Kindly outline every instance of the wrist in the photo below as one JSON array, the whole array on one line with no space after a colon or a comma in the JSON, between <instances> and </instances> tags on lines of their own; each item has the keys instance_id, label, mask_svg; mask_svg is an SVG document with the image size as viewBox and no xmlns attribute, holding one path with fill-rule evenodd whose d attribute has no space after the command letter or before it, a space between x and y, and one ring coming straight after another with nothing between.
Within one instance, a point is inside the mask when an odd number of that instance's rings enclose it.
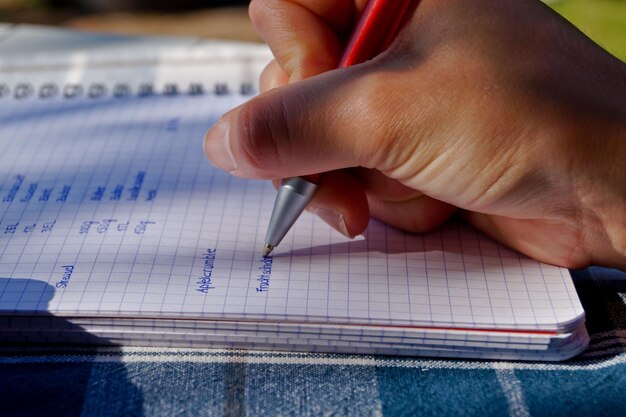
<instances>
[{"instance_id":1,"label":"wrist","mask_svg":"<svg viewBox=\"0 0 626 417\"><path fill-rule=\"evenodd\" d=\"M601 132L601 137L594 141L595 149L591 149L585 158L588 169L582 170L578 182L578 193L583 221L583 244L593 264L619 268L626 270L626 170L624 166L624 159L626 155L626 114L615 123L605 123L595 132Z\"/></svg>"}]
</instances>

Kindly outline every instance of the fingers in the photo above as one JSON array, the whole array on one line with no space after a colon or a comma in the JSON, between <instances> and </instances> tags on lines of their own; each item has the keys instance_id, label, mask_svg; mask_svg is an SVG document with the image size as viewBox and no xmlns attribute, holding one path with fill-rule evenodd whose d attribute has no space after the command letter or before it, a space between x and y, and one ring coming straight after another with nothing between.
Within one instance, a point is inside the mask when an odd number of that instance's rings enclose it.
<instances>
[{"instance_id":1,"label":"fingers","mask_svg":"<svg viewBox=\"0 0 626 417\"><path fill-rule=\"evenodd\" d=\"M384 81L372 81L366 76L356 76L349 74L358 67L354 67L347 70L332 72L307 80L270 91L225 114L215 126L208 132L204 142L206 155L214 165L237 176L249 178L272 179L299 176L357 166L375 166L382 157L390 160L388 146L393 146L397 129L404 129L405 125L394 123L388 112L371 106L384 106L377 88L385 89ZM398 152L404 151L398 147Z\"/></svg>"},{"instance_id":2,"label":"fingers","mask_svg":"<svg viewBox=\"0 0 626 417\"><path fill-rule=\"evenodd\" d=\"M544 219L523 219L510 217L489 215L475 212L463 211L462 215L465 220L479 230L494 239L528 256L543 262L574 269L589 265L592 259L583 246L580 227L560 220L559 221Z\"/></svg>"},{"instance_id":3,"label":"fingers","mask_svg":"<svg viewBox=\"0 0 626 417\"><path fill-rule=\"evenodd\" d=\"M368 196L368 202L371 216L400 229L416 233L422 233L435 229L447 220L458 208L425 195L403 201L390 201Z\"/></svg>"},{"instance_id":4,"label":"fingers","mask_svg":"<svg viewBox=\"0 0 626 417\"><path fill-rule=\"evenodd\" d=\"M260 78L260 88L261 92L265 92L278 87L286 85L289 81L289 76L285 73L276 60L272 60L266 67L263 71Z\"/></svg>"},{"instance_id":5,"label":"fingers","mask_svg":"<svg viewBox=\"0 0 626 417\"><path fill-rule=\"evenodd\" d=\"M251 20L256 29L270 47L277 61L291 81L300 80L336 68L342 49L343 38L350 31L359 12L364 6L366 0L254 0L250 3L249 12Z\"/></svg>"},{"instance_id":6,"label":"fingers","mask_svg":"<svg viewBox=\"0 0 626 417\"><path fill-rule=\"evenodd\" d=\"M319 217L336 230L348 237L352 238L362 233L367 226L370 218L366 194L365 190L358 180L346 170L325 173L321 178L315 195L307 210Z\"/></svg>"},{"instance_id":7,"label":"fingers","mask_svg":"<svg viewBox=\"0 0 626 417\"><path fill-rule=\"evenodd\" d=\"M300 80L336 67L341 49L341 44L338 37L329 25L312 10L305 7L295 1L267 0L257 0L250 3L249 10L251 20L257 31L270 47L277 61L292 81ZM351 4L347 1L336 2L345 9ZM326 8L335 2L321 1ZM349 9L340 12L348 17Z\"/></svg>"},{"instance_id":8,"label":"fingers","mask_svg":"<svg viewBox=\"0 0 626 417\"><path fill-rule=\"evenodd\" d=\"M385 175L378 170L359 167L351 170L352 174L357 177L362 185L367 191L369 197L371 198L393 202L400 202L419 197L423 195L421 192L402 184L396 180Z\"/></svg>"},{"instance_id":9,"label":"fingers","mask_svg":"<svg viewBox=\"0 0 626 417\"><path fill-rule=\"evenodd\" d=\"M325 173L321 178L315 196L307 210L316 215L345 236L352 238L362 233L368 225L370 216L401 229L416 233L420 233L433 230L447 220L457 209L453 206L424 195L414 190L406 189L400 184L393 186L390 182L386 188L394 190L389 193L379 186L384 182L368 181L363 181L364 175L353 170L341 170ZM375 171L370 171L370 177L382 176ZM278 187L278 180L273 184ZM388 196L393 200L385 200Z\"/></svg>"}]
</instances>

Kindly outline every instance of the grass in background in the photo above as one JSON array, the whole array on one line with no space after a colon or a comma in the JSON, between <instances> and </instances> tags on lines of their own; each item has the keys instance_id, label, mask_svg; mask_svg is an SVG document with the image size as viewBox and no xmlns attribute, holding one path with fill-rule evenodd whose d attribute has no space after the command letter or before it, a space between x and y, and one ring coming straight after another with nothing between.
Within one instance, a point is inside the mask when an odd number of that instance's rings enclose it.
<instances>
[{"instance_id":1,"label":"grass in background","mask_svg":"<svg viewBox=\"0 0 626 417\"><path fill-rule=\"evenodd\" d=\"M605 49L626 63L626 0L564 0L562 1L554 2L551 6L593 40Z\"/></svg>"}]
</instances>

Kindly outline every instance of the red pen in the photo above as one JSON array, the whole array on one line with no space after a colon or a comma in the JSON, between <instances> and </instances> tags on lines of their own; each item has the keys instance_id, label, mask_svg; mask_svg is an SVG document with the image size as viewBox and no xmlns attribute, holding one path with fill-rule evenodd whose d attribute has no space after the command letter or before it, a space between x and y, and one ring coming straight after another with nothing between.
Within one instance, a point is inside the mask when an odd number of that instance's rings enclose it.
<instances>
[{"instance_id":1,"label":"red pen","mask_svg":"<svg viewBox=\"0 0 626 417\"><path fill-rule=\"evenodd\" d=\"M371 59L386 49L391 43L404 22L410 7L420 0L369 0L354 30L339 64L340 68L358 64ZM293 177L282 180L278 191L265 240L263 255L266 258L281 241L312 199L316 189L320 174L305 177Z\"/></svg>"}]
</instances>

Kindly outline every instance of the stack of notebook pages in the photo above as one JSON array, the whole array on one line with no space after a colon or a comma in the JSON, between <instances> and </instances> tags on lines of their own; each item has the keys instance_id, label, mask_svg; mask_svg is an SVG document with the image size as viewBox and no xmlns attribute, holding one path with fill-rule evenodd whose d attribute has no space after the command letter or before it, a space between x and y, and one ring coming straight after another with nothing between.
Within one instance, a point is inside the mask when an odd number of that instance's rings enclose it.
<instances>
[{"instance_id":1,"label":"stack of notebook pages","mask_svg":"<svg viewBox=\"0 0 626 417\"><path fill-rule=\"evenodd\" d=\"M17 35L0 43L0 338L4 342L47 342L125 345L254 348L301 351L535 360L565 360L583 351L588 342L584 314L568 270L533 261L500 245L467 226L454 222L426 235L410 235L373 220L364 235L350 241L306 212L270 258L262 258L263 240L276 192L269 183L235 178L212 167L202 152L202 136L222 113L257 94L257 78L271 56L264 46L220 42L158 41L90 37L55 31L49 37L60 36L81 39L75 49L56 54L14 58L21 39Z\"/></svg>"}]
</instances>

